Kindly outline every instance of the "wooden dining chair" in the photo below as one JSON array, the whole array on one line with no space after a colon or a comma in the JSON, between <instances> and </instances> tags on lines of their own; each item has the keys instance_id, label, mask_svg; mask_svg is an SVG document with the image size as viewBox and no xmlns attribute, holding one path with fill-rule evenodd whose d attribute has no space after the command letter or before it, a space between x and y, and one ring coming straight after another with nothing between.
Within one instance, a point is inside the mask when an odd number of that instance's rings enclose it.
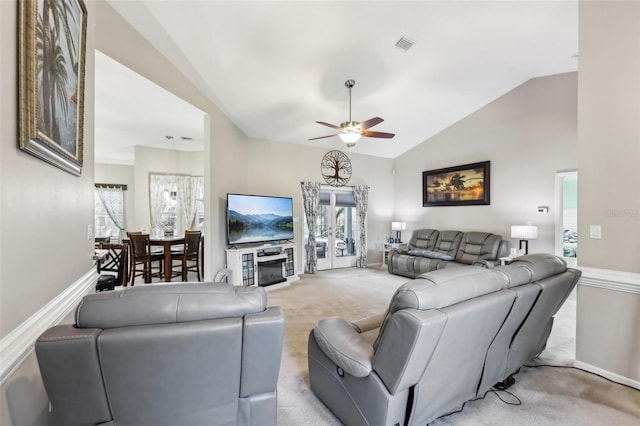
<instances>
[{"instance_id":1,"label":"wooden dining chair","mask_svg":"<svg viewBox=\"0 0 640 426\"><path fill-rule=\"evenodd\" d=\"M201 275L201 258L200 254L201 246L201 231L195 231L187 230L185 233L185 240L182 251L171 251L172 261L177 259L180 263L174 267L180 267L180 273L183 282L188 281L188 272L196 272L198 281L202 281Z\"/></svg>"},{"instance_id":2,"label":"wooden dining chair","mask_svg":"<svg viewBox=\"0 0 640 426\"><path fill-rule=\"evenodd\" d=\"M96 292L112 290L117 286L122 286L126 287L128 282L128 261L128 242L124 240L122 244L114 244L102 245L101 248L108 249L112 258L107 268L101 268L99 277L96 284ZM107 272L116 272L116 274L110 273Z\"/></svg>"},{"instance_id":3,"label":"wooden dining chair","mask_svg":"<svg viewBox=\"0 0 640 426\"><path fill-rule=\"evenodd\" d=\"M152 252L150 242L149 234L140 232L128 232L129 239L131 244L130 269L131 284L133 287L136 277L143 276L145 284L151 282L152 277L156 277L163 278L163 272L162 267L164 260L164 253L160 252ZM153 262L158 262L158 271L153 273Z\"/></svg>"}]
</instances>

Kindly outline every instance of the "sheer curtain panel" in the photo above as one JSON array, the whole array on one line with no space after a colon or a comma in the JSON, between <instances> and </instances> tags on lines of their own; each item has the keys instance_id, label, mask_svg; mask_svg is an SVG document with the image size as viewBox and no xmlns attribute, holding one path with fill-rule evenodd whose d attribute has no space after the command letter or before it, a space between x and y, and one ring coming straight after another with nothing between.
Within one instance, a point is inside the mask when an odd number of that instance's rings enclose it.
<instances>
[{"instance_id":1,"label":"sheer curtain panel","mask_svg":"<svg viewBox=\"0 0 640 426\"><path fill-rule=\"evenodd\" d=\"M95 190L98 197L104 209L111 220L119 229L118 242L122 239L125 227L124 218L124 196L122 188L97 187Z\"/></svg>"},{"instance_id":2,"label":"sheer curtain panel","mask_svg":"<svg viewBox=\"0 0 640 426\"><path fill-rule=\"evenodd\" d=\"M358 237L356 240L356 267L363 268L367 268L367 240L366 219L368 204L368 187L363 185L355 185L353 189L356 206L357 228Z\"/></svg>"},{"instance_id":3,"label":"sheer curtain panel","mask_svg":"<svg viewBox=\"0 0 640 426\"><path fill-rule=\"evenodd\" d=\"M320 182L313 182L307 181L305 182L301 182L303 197L303 202L308 230L308 240L306 246L306 254L305 273L316 273L317 269L317 259L315 237L315 226L316 222L320 196Z\"/></svg>"}]
</instances>

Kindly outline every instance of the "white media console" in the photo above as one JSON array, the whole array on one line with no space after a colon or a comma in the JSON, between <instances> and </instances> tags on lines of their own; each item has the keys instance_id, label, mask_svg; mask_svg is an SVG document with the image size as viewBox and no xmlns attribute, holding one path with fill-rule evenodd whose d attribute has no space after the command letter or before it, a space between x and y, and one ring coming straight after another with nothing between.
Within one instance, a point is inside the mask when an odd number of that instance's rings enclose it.
<instances>
[{"instance_id":1,"label":"white media console","mask_svg":"<svg viewBox=\"0 0 640 426\"><path fill-rule=\"evenodd\" d=\"M229 283L238 286L272 286L277 287L288 284L299 279L297 272L297 252L295 243L282 243L284 244L234 248L226 249L226 267L232 271L229 277Z\"/></svg>"}]
</instances>

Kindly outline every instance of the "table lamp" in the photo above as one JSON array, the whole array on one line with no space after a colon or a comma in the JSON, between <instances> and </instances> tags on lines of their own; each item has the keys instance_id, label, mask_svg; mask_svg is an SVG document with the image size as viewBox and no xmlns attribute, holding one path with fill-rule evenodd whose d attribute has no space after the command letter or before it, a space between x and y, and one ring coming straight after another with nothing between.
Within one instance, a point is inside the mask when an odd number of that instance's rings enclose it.
<instances>
[{"instance_id":1,"label":"table lamp","mask_svg":"<svg viewBox=\"0 0 640 426\"><path fill-rule=\"evenodd\" d=\"M523 249L523 241L524 243L525 254L528 254L528 240L532 240L537 238L538 230L536 226L530 225L515 225L511 227L511 238L519 239L519 249Z\"/></svg>"},{"instance_id":2,"label":"table lamp","mask_svg":"<svg viewBox=\"0 0 640 426\"><path fill-rule=\"evenodd\" d=\"M392 222L392 230L397 232L396 233L396 243L401 243L401 231L405 230L406 228L406 223L404 222Z\"/></svg>"}]
</instances>

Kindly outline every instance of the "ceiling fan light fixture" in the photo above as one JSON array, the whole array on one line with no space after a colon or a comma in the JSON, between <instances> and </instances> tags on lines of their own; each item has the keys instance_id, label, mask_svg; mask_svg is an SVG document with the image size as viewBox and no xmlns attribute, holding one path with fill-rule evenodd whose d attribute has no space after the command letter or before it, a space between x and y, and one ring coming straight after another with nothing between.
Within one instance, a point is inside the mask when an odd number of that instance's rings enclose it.
<instances>
[{"instance_id":1,"label":"ceiling fan light fixture","mask_svg":"<svg viewBox=\"0 0 640 426\"><path fill-rule=\"evenodd\" d=\"M339 134L340 139L349 147L350 147L354 146L356 142L360 139L361 136L359 132L349 131L345 132L343 132Z\"/></svg>"}]
</instances>

